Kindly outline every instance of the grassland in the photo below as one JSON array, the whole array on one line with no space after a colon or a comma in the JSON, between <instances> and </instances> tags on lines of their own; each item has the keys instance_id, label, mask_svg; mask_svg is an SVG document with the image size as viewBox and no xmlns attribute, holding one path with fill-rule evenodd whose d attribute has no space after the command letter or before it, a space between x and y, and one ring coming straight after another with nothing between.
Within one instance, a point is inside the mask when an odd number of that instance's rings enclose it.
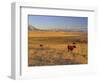
<instances>
[{"instance_id":1,"label":"grassland","mask_svg":"<svg viewBox=\"0 0 100 82\"><path fill-rule=\"evenodd\" d=\"M87 33L85 32L55 32L43 31L45 32L41 31L29 31L28 34L28 65L31 66L39 66L56 65L65 65L82 64L86 64L88 63L87 46ZM67 45L69 45L73 43L74 42L75 42L76 48L72 51L68 52ZM40 46L41 45L43 46Z\"/></svg>"}]
</instances>

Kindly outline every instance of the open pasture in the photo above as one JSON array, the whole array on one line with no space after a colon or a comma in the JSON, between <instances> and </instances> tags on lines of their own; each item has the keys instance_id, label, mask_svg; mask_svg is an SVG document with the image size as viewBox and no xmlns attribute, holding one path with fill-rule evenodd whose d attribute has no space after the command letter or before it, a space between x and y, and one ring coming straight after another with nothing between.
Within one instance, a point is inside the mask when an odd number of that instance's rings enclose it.
<instances>
[{"instance_id":1,"label":"open pasture","mask_svg":"<svg viewBox=\"0 0 100 82\"><path fill-rule=\"evenodd\" d=\"M87 33L85 32L57 32L43 31L45 32L37 31L31 32L33 31L29 32L28 33L28 65L31 66L37 66L58 65L64 65L83 64L87 64L88 62L88 57L87 53L88 48ZM76 48L71 51L68 51L68 50L67 46L69 45L73 45L71 44L75 43Z\"/></svg>"}]
</instances>

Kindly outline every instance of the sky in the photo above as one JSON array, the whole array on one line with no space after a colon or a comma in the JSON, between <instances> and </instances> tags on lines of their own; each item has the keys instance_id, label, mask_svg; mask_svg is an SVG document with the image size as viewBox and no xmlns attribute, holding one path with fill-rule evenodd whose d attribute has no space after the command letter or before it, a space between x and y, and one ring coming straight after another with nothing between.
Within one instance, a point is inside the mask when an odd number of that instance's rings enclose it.
<instances>
[{"instance_id":1,"label":"sky","mask_svg":"<svg viewBox=\"0 0 100 82\"><path fill-rule=\"evenodd\" d=\"M71 28L71 30L80 29L87 29L88 23L88 18L86 17L77 17L63 16L49 16L35 15L29 15L28 18L28 24L33 26L39 29L59 29L68 30L66 29L70 30Z\"/></svg>"}]
</instances>

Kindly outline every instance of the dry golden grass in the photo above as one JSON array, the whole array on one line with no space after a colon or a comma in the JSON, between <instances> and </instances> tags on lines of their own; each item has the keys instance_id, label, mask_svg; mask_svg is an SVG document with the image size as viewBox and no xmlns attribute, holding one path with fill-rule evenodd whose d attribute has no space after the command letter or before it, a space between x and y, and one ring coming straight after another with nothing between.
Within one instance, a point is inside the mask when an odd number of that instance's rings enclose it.
<instances>
[{"instance_id":1,"label":"dry golden grass","mask_svg":"<svg viewBox=\"0 0 100 82\"><path fill-rule=\"evenodd\" d=\"M83 32L47 32L35 31L33 32L29 32L28 35L28 65L31 66L36 66L53 65L63 65L80 64L86 64L88 63L87 48L87 33ZM73 44L71 43L75 42L76 48L72 51L68 52L67 47L68 44ZM39 45L42 44L42 46Z\"/></svg>"},{"instance_id":2,"label":"dry golden grass","mask_svg":"<svg viewBox=\"0 0 100 82\"><path fill-rule=\"evenodd\" d=\"M58 35L58 37L62 36L79 36L79 35L84 33L78 32L74 32L74 35L73 34L73 32L52 32L48 31L50 32L46 31L43 32L39 31L35 31L33 32L31 31L27 34L29 34L29 37L57 37ZM86 34L85 32L84 34Z\"/></svg>"}]
</instances>

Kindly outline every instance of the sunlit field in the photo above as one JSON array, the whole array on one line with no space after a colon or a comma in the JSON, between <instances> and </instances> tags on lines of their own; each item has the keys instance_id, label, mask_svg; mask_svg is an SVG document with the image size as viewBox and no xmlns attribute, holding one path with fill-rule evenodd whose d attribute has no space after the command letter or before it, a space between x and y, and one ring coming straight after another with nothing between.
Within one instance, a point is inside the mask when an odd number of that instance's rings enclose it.
<instances>
[{"instance_id":1,"label":"sunlit field","mask_svg":"<svg viewBox=\"0 0 100 82\"><path fill-rule=\"evenodd\" d=\"M28 34L28 66L41 66L58 65L66 65L83 64L87 64L88 62L88 54L87 54L88 49L87 32L72 32L56 31L58 32L54 31L55 32L51 31L29 31ZM73 45L76 47L74 48L73 49L72 51L69 47L69 52L68 50L68 45Z\"/></svg>"}]
</instances>

